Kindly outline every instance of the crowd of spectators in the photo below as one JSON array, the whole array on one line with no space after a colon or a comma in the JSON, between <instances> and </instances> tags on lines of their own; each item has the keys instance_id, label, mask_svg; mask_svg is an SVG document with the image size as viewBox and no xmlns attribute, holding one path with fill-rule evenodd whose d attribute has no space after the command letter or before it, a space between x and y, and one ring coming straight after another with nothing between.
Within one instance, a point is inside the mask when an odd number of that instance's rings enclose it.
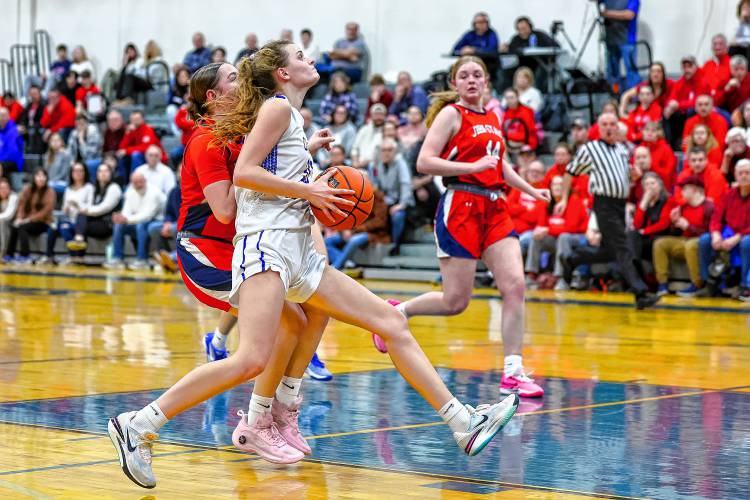
<instances>
[{"instance_id":1,"label":"crowd of spectators","mask_svg":"<svg viewBox=\"0 0 750 500\"><path fill-rule=\"evenodd\" d=\"M66 45L57 46L57 57L45 73L29 79L21 99L7 92L0 100L0 254L6 262L29 262L31 238L46 232L47 244L40 262L62 260L54 245L61 237L67 247L67 262L83 263L89 240L113 238L106 266L124 268L126 236L133 240L137 256L130 267L145 268L155 261L164 268L174 269L172 246L179 203L179 168L182 150L195 124L187 118L186 99L190 74L207 63L227 61L227 49L210 45L202 33L194 33L191 48L180 63L168 67L157 42L150 40L141 53L135 44L126 44L111 103L104 100L96 81L97 72L82 46L75 47L69 59ZM639 1L608 0L601 11L607 22L607 47L614 98L599 111L617 116L616 144L625 148L631 164L625 239L641 277L659 294L669 293L676 261L685 261L689 283L676 292L683 296L710 296L729 291L744 300L750 300L750 81L747 56L750 45L750 0L738 2L739 27L731 40L719 33L711 39L712 56L702 63L687 53L675 69L654 61L643 79L631 65ZM558 47L556 40L523 15L514 21L515 33L504 43L485 12L474 14L470 28L449 51L454 55L475 54L487 62L492 82L485 94L486 111L497 115L505 136L509 160L530 184L551 189L552 201L543 205L514 190L506 194L523 250L528 288L617 289L623 281L620 266L596 249L602 245L587 174L565 179L585 144L602 139L598 124L573 118L559 145L546 141L544 113L552 97L539 90L549 76L538 58L524 56L529 47ZM301 30L297 41L307 56L315 59L323 90L301 110L307 136L326 126L336 138L332 148L315 156L320 168L346 164L366 171L376 189L375 206L369 220L352 231L325 233L331 263L339 268L352 265L353 252L368 245L389 244L390 255L398 255L403 241L416 229L431 223L443 187L439 179L416 171L416 159L427 130L423 121L429 104L428 90L402 67L393 83L369 71L369 49L357 23L351 21L329 51L320 50L310 29ZM144 112L133 106L141 93L150 91L149 69L154 62L165 63L171 74L165 112L170 127L163 131L148 124ZM248 33L234 63L260 49L257 35ZM16 194L8 180L13 172L30 172L29 182ZM181 137L181 146L167 152L160 141L163 134ZM517 54L517 67L500 67L498 54ZM295 33L283 28L279 37L294 41ZM40 157L37 168L27 165L26 157ZM626 75L618 75L623 61ZM563 192L570 181L570 195Z\"/></svg>"}]
</instances>

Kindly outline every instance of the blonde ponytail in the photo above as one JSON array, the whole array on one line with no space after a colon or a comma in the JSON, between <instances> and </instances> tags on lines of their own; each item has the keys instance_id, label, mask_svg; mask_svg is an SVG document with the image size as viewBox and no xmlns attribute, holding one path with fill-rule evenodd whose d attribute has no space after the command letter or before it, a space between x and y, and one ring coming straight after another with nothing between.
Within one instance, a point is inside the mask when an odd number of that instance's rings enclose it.
<instances>
[{"instance_id":1,"label":"blonde ponytail","mask_svg":"<svg viewBox=\"0 0 750 500\"><path fill-rule=\"evenodd\" d=\"M277 69L285 66L288 62L288 55L284 47L292 42L280 40L269 42L253 55L242 59L238 68L238 86L234 92L219 98L216 108L230 110L221 116L214 126L212 144L223 147L240 137L245 136L253 127L257 119L261 107L266 100L276 94L277 84L274 75Z\"/></svg>"}]
</instances>

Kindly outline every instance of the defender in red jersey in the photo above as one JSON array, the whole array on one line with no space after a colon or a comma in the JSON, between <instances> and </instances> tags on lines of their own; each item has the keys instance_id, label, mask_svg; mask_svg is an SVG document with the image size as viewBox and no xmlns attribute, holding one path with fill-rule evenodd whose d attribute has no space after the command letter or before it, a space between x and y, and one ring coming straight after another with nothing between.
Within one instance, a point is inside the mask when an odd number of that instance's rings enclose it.
<instances>
[{"instance_id":1,"label":"defender in red jersey","mask_svg":"<svg viewBox=\"0 0 750 500\"><path fill-rule=\"evenodd\" d=\"M487 81L486 68L480 59L465 55L452 66L451 78L455 91L436 95L426 121L430 128L417 162L417 169L423 173L442 176L447 189L439 204L435 222L435 231L444 291L427 293L395 306L406 318L417 315L456 315L465 310L471 298L477 260L481 259L493 274L503 298L502 315L502 334L505 353L505 366L500 388L503 394L515 393L522 397L541 397L543 389L525 374L522 362L524 307L524 277L521 251L505 198L509 185L538 200L548 202L550 198L549 190L534 188L522 179L503 158L506 149L496 114L484 112L481 98ZM379 350L383 350L378 338L373 337Z\"/></svg>"}]
</instances>

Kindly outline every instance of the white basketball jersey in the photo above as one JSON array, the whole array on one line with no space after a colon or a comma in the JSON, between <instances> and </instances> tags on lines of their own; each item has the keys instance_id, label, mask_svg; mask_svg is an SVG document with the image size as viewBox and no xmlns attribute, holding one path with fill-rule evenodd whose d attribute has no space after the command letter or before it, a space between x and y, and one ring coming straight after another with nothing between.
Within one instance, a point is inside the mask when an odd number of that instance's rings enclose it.
<instances>
[{"instance_id":1,"label":"white basketball jersey","mask_svg":"<svg viewBox=\"0 0 750 500\"><path fill-rule=\"evenodd\" d=\"M235 192L237 201L236 234L235 241L241 236L269 229L296 229L312 226L314 219L309 202L303 199L287 198L258 192L237 187ZM262 164L267 171L284 179L307 183L311 182L313 167L312 157L308 151L308 143L303 127L303 118L297 109L292 106L289 126ZM287 99L283 95L272 98ZM252 134L245 140L252 140Z\"/></svg>"}]
</instances>

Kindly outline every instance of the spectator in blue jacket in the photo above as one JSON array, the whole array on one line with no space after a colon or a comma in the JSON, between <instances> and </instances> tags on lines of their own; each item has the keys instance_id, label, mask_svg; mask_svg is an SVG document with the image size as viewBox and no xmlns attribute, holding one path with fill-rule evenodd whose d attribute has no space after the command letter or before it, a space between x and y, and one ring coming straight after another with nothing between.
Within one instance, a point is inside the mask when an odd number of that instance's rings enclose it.
<instances>
[{"instance_id":1,"label":"spectator in blue jacket","mask_svg":"<svg viewBox=\"0 0 750 500\"><path fill-rule=\"evenodd\" d=\"M429 99L424 89L419 85L415 85L410 74L406 71L402 71L398 74L396 86L394 92L394 98L389 109L389 114L398 117L400 124L406 124L406 115L409 107L415 106L421 109L423 115L425 114L429 105Z\"/></svg>"},{"instance_id":2,"label":"spectator in blue jacket","mask_svg":"<svg viewBox=\"0 0 750 500\"><path fill-rule=\"evenodd\" d=\"M0 107L0 177L6 177L9 171L21 171L23 168L23 153L24 149L23 140L17 129L15 122L10 119L8 108Z\"/></svg>"},{"instance_id":3,"label":"spectator in blue jacket","mask_svg":"<svg viewBox=\"0 0 750 500\"><path fill-rule=\"evenodd\" d=\"M349 77L343 72L337 72L332 75L329 87L329 91L321 102L319 112L319 116L327 123L331 123L334 110L338 105L342 105L346 107L349 113L349 120L356 124L359 117L359 104L356 96L352 90Z\"/></svg>"},{"instance_id":4,"label":"spectator in blue jacket","mask_svg":"<svg viewBox=\"0 0 750 500\"><path fill-rule=\"evenodd\" d=\"M494 81L499 67L499 38L496 32L490 25L490 20L487 12L479 12L474 15L472 22L472 30L465 33L457 43L453 47L452 54L456 56L469 55L475 55L481 58L487 67L491 80Z\"/></svg>"},{"instance_id":5,"label":"spectator in blue jacket","mask_svg":"<svg viewBox=\"0 0 750 500\"><path fill-rule=\"evenodd\" d=\"M166 271L176 272L178 268L177 265L176 252L172 251L170 241L174 242L176 237L176 228L180 210L181 200L180 178L181 174L181 164L176 171L177 183L168 194L166 201L164 219L151 222L148 227L149 237L151 241L158 241L157 247L158 249L152 256L157 260Z\"/></svg>"},{"instance_id":6,"label":"spectator in blue jacket","mask_svg":"<svg viewBox=\"0 0 750 500\"><path fill-rule=\"evenodd\" d=\"M211 50L205 46L205 38L204 34L200 32L196 32L192 37L192 41L194 48L185 55L183 63L189 70L191 74L201 67L210 63L212 55Z\"/></svg>"}]
</instances>

